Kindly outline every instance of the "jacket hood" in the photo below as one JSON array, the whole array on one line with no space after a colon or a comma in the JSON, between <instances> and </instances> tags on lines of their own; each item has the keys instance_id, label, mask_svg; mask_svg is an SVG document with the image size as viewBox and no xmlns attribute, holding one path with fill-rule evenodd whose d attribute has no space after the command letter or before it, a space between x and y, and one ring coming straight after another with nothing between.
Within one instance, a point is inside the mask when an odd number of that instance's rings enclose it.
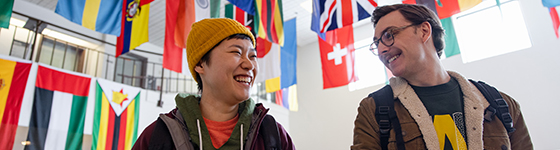
<instances>
[{"instance_id":1,"label":"jacket hood","mask_svg":"<svg viewBox=\"0 0 560 150\"><path fill-rule=\"evenodd\" d=\"M206 149L214 149L209 133L201 113L199 105L201 99L198 95L178 94L175 98L177 108L181 114L185 121L188 131L193 143ZM246 138L248 134L249 128L251 124L252 117L255 107L255 102L251 98L239 104L238 115L239 113L239 119L230 137L226 143L218 149L240 149L239 145L245 144Z\"/></svg>"}]
</instances>

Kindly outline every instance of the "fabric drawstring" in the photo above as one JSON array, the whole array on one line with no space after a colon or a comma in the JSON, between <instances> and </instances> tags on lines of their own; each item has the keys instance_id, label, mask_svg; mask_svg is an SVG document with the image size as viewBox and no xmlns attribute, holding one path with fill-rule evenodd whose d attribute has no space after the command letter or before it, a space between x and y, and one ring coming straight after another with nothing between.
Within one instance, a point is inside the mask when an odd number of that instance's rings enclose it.
<instances>
[{"instance_id":1,"label":"fabric drawstring","mask_svg":"<svg viewBox=\"0 0 560 150\"><path fill-rule=\"evenodd\" d=\"M240 127L240 150L243 150L243 124L241 124Z\"/></svg>"},{"instance_id":2,"label":"fabric drawstring","mask_svg":"<svg viewBox=\"0 0 560 150\"><path fill-rule=\"evenodd\" d=\"M202 134L201 133L201 129L199 119L197 119L198 132L199 136L199 144L200 150L203 150L202 137L201 138Z\"/></svg>"}]
</instances>

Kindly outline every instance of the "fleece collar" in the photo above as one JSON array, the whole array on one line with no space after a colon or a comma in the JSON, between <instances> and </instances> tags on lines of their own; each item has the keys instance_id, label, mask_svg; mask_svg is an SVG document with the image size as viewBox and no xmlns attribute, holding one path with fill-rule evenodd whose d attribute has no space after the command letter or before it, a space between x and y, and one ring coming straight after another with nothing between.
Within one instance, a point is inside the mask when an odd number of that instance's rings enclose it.
<instances>
[{"instance_id":1,"label":"fleece collar","mask_svg":"<svg viewBox=\"0 0 560 150\"><path fill-rule=\"evenodd\" d=\"M195 145L200 145L199 141L199 137L197 121L198 120L200 124L200 128L202 136L202 145L204 149L215 150L212 143L209 133L201 113L199 106L200 101L200 97L196 95L178 94L175 98L177 108L183 117L188 130L189 135ZM218 149L239 149L240 145L241 138L240 136L241 124L243 124L243 134L244 136L243 141L246 141L247 133L248 133L252 118L252 116L255 106L255 102L251 99L249 99L239 104L239 108L238 112L240 116L238 121L234 128L233 132L227 142L221 147Z\"/></svg>"},{"instance_id":2,"label":"fleece collar","mask_svg":"<svg viewBox=\"0 0 560 150\"><path fill-rule=\"evenodd\" d=\"M483 149L483 138L482 134L483 132L484 112L485 108L489 106L489 104L479 90L467 79L457 72L447 71L450 76L455 78L459 83L462 92L464 96L464 111L467 139L467 145L468 149ZM399 98L400 101L408 111L413 119L417 122L419 128L423 136L427 148L431 150L440 149L437 136L431 116L428 113L425 107L412 88L404 78L398 77L394 77L390 79L390 86L392 86L394 98Z\"/></svg>"}]
</instances>

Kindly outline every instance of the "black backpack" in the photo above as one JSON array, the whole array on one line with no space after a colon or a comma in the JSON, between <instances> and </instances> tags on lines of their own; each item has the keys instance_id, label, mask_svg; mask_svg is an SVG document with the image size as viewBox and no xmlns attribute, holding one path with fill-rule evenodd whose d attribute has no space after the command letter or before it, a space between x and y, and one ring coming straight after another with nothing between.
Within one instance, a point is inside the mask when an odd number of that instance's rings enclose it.
<instances>
[{"instance_id":1,"label":"black backpack","mask_svg":"<svg viewBox=\"0 0 560 150\"><path fill-rule=\"evenodd\" d=\"M393 92L390 86L386 85L381 89L368 95L368 97L372 97L375 101L376 105L376 110L375 112L376 120L379 126L380 136L380 143L383 150L387 150L388 148L389 130L390 132L392 126L395 131L396 135L397 150L405 150L404 143L402 134L397 133L402 133L400 124L398 118L394 109L394 101L397 99L393 99ZM510 133L515 131L510 113L508 105L497 90L497 89L481 81L475 81L469 79L469 81L475 85L484 96L489 103L490 104L488 108L486 108L484 116L486 122L492 121L493 116L496 115L502 122L506 130Z\"/></svg>"}]
</instances>

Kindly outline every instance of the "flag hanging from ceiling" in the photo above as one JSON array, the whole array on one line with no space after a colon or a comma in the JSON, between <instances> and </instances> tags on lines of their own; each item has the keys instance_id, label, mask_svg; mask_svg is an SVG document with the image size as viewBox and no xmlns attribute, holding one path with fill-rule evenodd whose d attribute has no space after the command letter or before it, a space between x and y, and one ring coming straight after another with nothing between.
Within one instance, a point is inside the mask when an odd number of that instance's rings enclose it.
<instances>
[{"instance_id":1,"label":"flag hanging from ceiling","mask_svg":"<svg viewBox=\"0 0 560 150\"><path fill-rule=\"evenodd\" d=\"M14 0L7 0L4 2L0 3L0 28L8 28L9 26L11 16L14 2Z\"/></svg>"},{"instance_id":2,"label":"flag hanging from ceiling","mask_svg":"<svg viewBox=\"0 0 560 150\"><path fill-rule=\"evenodd\" d=\"M186 41L189 33L191 29L191 25L195 22L207 18L211 18L212 14L219 14L219 8L218 9L210 7L212 3L218 3L219 6L220 1L218 0L181 0L178 2L179 8L178 6L174 38L175 36L175 44L180 47L186 48Z\"/></svg>"},{"instance_id":3,"label":"flag hanging from ceiling","mask_svg":"<svg viewBox=\"0 0 560 150\"><path fill-rule=\"evenodd\" d=\"M116 51L115 55L118 57L121 55L126 53L149 40L148 32L148 28L150 9L150 3L154 0L123 0L122 10L121 25L121 31L119 37L117 38Z\"/></svg>"},{"instance_id":4,"label":"flag hanging from ceiling","mask_svg":"<svg viewBox=\"0 0 560 150\"><path fill-rule=\"evenodd\" d=\"M271 79L277 78L278 82L280 77L281 72L280 63L280 46L277 44L258 37L256 39L257 47L256 45L257 55L257 62L259 65L259 72L255 80L256 83L262 82L267 80L272 81ZM266 92L272 92L277 90L280 88L279 81L277 87L270 84L265 86L269 86ZM274 87L275 90L269 89Z\"/></svg>"},{"instance_id":5,"label":"flag hanging from ceiling","mask_svg":"<svg viewBox=\"0 0 560 150\"><path fill-rule=\"evenodd\" d=\"M261 38L277 44L281 46L284 46L283 15L282 0L256 0L255 2L256 6L255 21L257 24L255 25L257 36Z\"/></svg>"},{"instance_id":6,"label":"flag hanging from ceiling","mask_svg":"<svg viewBox=\"0 0 560 150\"><path fill-rule=\"evenodd\" d=\"M26 86L27 81L29 74L31 66L31 61L22 60L10 58L5 58L7 59L0 58L0 140L0 149L12 149L14 142L19 119L21 105Z\"/></svg>"},{"instance_id":7,"label":"flag hanging from ceiling","mask_svg":"<svg viewBox=\"0 0 560 150\"><path fill-rule=\"evenodd\" d=\"M186 50L182 47L175 45L175 29L177 22L177 14L179 6L179 0L166 0L166 15L165 22L166 24L165 29L165 33L163 58L163 67L176 72L190 75L187 63L186 56Z\"/></svg>"},{"instance_id":8,"label":"flag hanging from ceiling","mask_svg":"<svg viewBox=\"0 0 560 150\"><path fill-rule=\"evenodd\" d=\"M77 73L40 65L39 64L37 75L34 98L27 139L32 144L24 146L26 150L61 149L81 149L83 137L86 109L91 77Z\"/></svg>"},{"instance_id":9,"label":"flag hanging from ceiling","mask_svg":"<svg viewBox=\"0 0 560 150\"><path fill-rule=\"evenodd\" d=\"M187 75L190 75L186 58L186 42L188 34L191 29L191 25L195 22L207 18L219 16L219 7L214 7L219 5L221 0L206 0L202 1L198 0L166 0L166 21L165 34L163 58L163 67L170 70Z\"/></svg>"},{"instance_id":10,"label":"flag hanging from ceiling","mask_svg":"<svg viewBox=\"0 0 560 150\"><path fill-rule=\"evenodd\" d=\"M354 47L353 26L345 26L345 27L330 31L326 32L326 41L319 38L320 55L321 59L323 76L323 87L324 89L342 86L346 85L351 82L357 81L357 78L354 72Z\"/></svg>"},{"instance_id":11,"label":"flag hanging from ceiling","mask_svg":"<svg viewBox=\"0 0 560 150\"><path fill-rule=\"evenodd\" d=\"M319 34L319 35L323 40L325 39L324 34L325 32L353 24L353 23L363 19L369 18L377 5L376 1L370 0L343 0L335 1L317 0L313 0L313 7L311 29L312 30Z\"/></svg>"},{"instance_id":12,"label":"flag hanging from ceiling","mask_svg":"<svg viewBox=\"0 0 560 150\"><path fill-rule=\"evenodd\" d=\"M98 79L96 86L96 97L94 113L92 150L127 150L132 148L137 138L139 114L140 89L138 88L101 79Z\"/></svg>"},{"instance_id":13,"label":"flag hanging from ceiling","mask_svg":"<svg viewBox=\"0 0 560 150\"><path fill-rule=\"evenodd\" d=\"M254 6L255 0L227 0L231 3L237 7L251 15L255 15L255 4Z\"/></svg>"},{"instance_id":14,"label":"flag hanging from ceiling","mask_svg":"<svg viewBox=\"0 0 560 150\"><path fill-rule=\"evenodd\" d=\"M121 20L122 14L123 0L58 0L57 5L55 11L56 13L73 22L80 25L92 30L107 34L111 34L117 36L119 36L121 32Z\"/></svg>"},{"instance_id":15,"label":"flag hanging from ceiling","mask_svg":"<svg viewBox=\"0 0 560 150\"><path fill-rule=\"evenodd\" d=\"M235 20L243 25L249 29L253 35L254 36L256 36L254 29L254 16L244 11L238 7L232 4L228 4L226 5L225 6L225 17L228 18Z\"/></svg>"},{"instance_id":16,"label":"flag hanging from ceiling","mask_svg":"<svg viewBox=\"0 0 560 150\"><path fill-rule=\"evenodd\" d=\"M543 6L549 8L549 14L550 14L553 25L553 28L555 32L556 37L559 38L560 38L559 30L560 24L559 14L558 13L556 7L559 6L560 6L560 1L556 0L542 0Z\"/></svg>"}]
</instances>

